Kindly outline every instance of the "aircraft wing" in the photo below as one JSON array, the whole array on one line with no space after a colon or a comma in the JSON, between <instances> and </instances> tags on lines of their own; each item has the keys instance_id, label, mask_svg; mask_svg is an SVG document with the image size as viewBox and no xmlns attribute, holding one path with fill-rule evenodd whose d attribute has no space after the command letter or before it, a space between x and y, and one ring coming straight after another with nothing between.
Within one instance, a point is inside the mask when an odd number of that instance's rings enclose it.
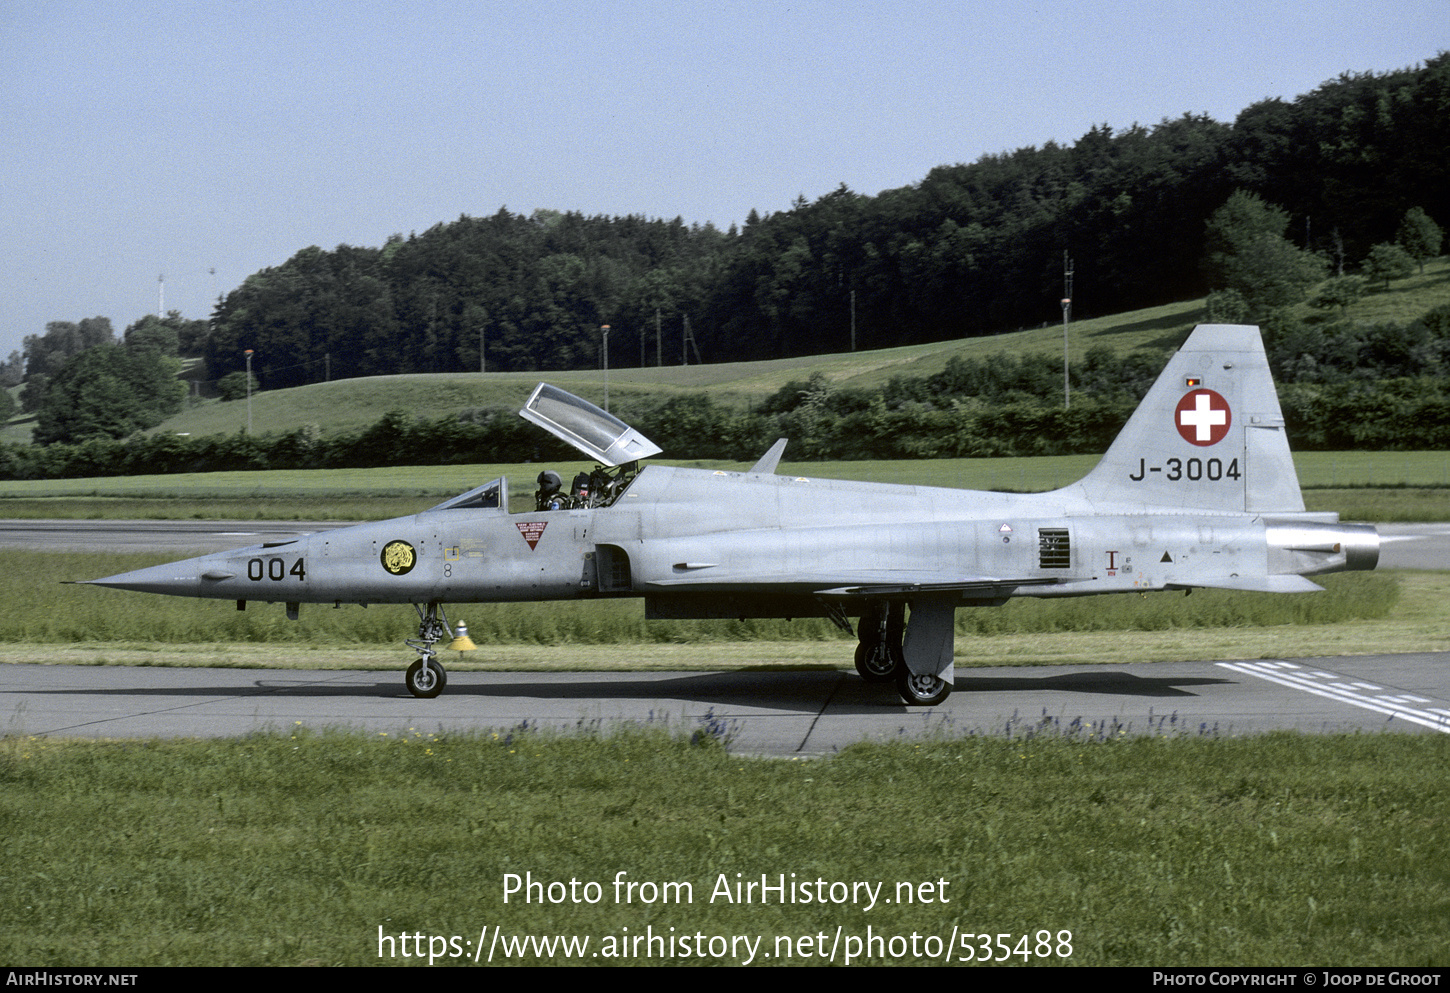
<instances>
[{"instance_id":1,"label":"aircraft wing","mask_svg":"<svg viewBox=\"0 0 1450 993\"><path fill-rule=\"evenodd\" d=\"M1272 574L1266 575L1231 576L1227 577L1209 577L1194 580L1190 583L1170 583L1165 585L1165 589L1211 588L1257 592L1293 593L1321 591L1323 587L1300 575L1294 574Z\"/></svg>"},{"instance_id":2,"label":"aircraft wing","mask_svg":"<svg viewBox=\"0 0 1450 993\"><path fill-rule=\"evenodd\" d=\"M969 592L1004 594L1023 586L1059 585L1061 580L1050 577L995 577L975 576L944 578L940 573L891 573L856 577L801 574L755 575L749 577L709 576L688 576L650 581L644 584L647 590L660 593L719 592L794 592L834 598L897 598L930 593Z\"/></svg>"},{"instance_id":3,"label":"aircraft wing","mask_svg":"<svg viewBox=\"0 0 1450 993\"><path fill-rule=\"evenodd\" d=\"M992 579L988 578L943 582L918 582L903 584L877 583L840 587L815 591L817 595L841 597L897 597L926 593L957 592L977 592L981 591L1005 594L1023 586L1059 585L1061 581L1054 578L1035 577L1018 579Z\"/></svg>"}]
</instances>

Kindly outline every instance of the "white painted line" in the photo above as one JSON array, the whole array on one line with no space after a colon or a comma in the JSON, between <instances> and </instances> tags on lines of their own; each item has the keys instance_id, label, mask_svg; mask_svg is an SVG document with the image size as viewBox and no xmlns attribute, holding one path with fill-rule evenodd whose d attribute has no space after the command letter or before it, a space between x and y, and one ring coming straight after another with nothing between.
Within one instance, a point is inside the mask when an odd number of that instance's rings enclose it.
<instances>
[{"instance_id":1,"label":"white painted line","mask_svg":"<svg viewBox=\"0 0 1450 993\"><path fill-rule=\"evenodd\" d=\"M1240 663L1218 662L1218 666L1246 675L1257 677L1290 688L1299 689L1312 694L1413 723L1444 733L1450 733L1450 715L1442 710L1425 710L1395 705L1387 705L1382 698L1368 698L1348 690L1348 684L1336 683L1328 687L1310 682L1302 678L1273 671L1270 665L1259 663ZM1313 674L1332 679L1343 679L1340 675L1324 673Z\"/></svg>"}]
</instances>

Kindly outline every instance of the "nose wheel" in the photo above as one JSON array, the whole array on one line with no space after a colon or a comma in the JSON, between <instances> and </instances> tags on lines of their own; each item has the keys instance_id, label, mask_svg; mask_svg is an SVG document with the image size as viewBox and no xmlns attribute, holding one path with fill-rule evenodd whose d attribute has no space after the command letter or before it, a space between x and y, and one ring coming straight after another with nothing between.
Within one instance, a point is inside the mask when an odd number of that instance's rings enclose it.
<instances>
[{"instance_id":1,"label":"nose wheel","mask_svg":"<svg viewBox=\"0 0 1450 993\"><path fill-rule=\"evenodd\" d=\"M430 602L425 609L414 604L420 620L417 638L405 641L420 657L410 665L405 674L405 686L412 695L419 698L432 699L440 695L447 683L447 675L441 663L437 661L434 644L449 635L448 622L439 602Z\"/></svg>"},{"instance_id":2,"label":"nose wheel","mask_svg":"<svg viewBox=\"0 0 1450 993\"><path fill-rule=\"evenodd\" d=\"M405 674L405 685L412 695L419 698L430 699L437 697L446 686L447 677L442 665L432 658L420 658L410 665Z\"/></svg>"}]
</instances>

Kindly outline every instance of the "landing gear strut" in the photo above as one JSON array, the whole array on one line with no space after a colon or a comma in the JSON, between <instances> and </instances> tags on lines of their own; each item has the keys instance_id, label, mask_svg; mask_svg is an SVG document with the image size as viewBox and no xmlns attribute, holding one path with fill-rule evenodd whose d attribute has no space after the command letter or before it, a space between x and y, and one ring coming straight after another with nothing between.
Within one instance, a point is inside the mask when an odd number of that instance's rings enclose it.
<instances>
[{"instance_id":1,"label":"landing gear strut","mask_svg":"<svg viewBox=\"0 0 1450 993\"><path fill-rule=\"evenodd\" d=\"M911 624L906 624L907 602L900 600L875 600L867 604L858 624L859 643L855 655L856 670L869 683L894 683L903 702L909 706L934 706L946 700L953 688L954 613L958 601L954 593L926 593L910 600Z\"/></svg>"},{"instance_id":2,"label":"landing gear strut","mask_svg":"<svg viewBox=\"0 0 1450 993\"><path fill-rule=\"evenodd\" d=\"M449 628L446 616L442 611L440 602L427 603L426 611L415 603L420 622L416 639L409 639L405 642L418 653L419 657L405 672L405 686L414 697L431 699L437 697L446 686L447 676L442 664L437 661L434 644L449 635Z\"/></svg>"},{"instance_id":3,"label":"landing gear strut","mask_svg":"<svg viewBox=\"0 0 1450 993\"><path fill-rule=\"evenodd\" d=\"M871 604L870 612L862 615L858 628L860 640L855 653L855 665L859 675L867 682L879 683L890 682L898 670L905 667L902 645L905 609L905 603L897 601Z\"/></svg>"}]
</instances>

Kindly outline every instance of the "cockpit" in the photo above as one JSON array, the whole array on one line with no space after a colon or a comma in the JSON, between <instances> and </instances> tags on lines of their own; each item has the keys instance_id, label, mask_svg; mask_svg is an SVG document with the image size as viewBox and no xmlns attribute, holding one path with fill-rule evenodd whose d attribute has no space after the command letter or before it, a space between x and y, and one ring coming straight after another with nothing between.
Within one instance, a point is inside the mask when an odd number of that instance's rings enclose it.
<instances>
[{"instance_id":1,"label":"cockpit","mask_svg":"<svg viewBox=\"0 0 1450 993\"><path fill-rule=\"evenodd\" d=\"M639 471L639 460L659 453L663 450L627 424L593 404L549 384L539 383L519 414L599 462L592 471L577 473L566 492L561 475L550 469L538 474L534 511L609 507L616 501ZM429 509L438 511L464 509L509 511L507 477L499 477Z\"/></svg>"}]
</instances>

